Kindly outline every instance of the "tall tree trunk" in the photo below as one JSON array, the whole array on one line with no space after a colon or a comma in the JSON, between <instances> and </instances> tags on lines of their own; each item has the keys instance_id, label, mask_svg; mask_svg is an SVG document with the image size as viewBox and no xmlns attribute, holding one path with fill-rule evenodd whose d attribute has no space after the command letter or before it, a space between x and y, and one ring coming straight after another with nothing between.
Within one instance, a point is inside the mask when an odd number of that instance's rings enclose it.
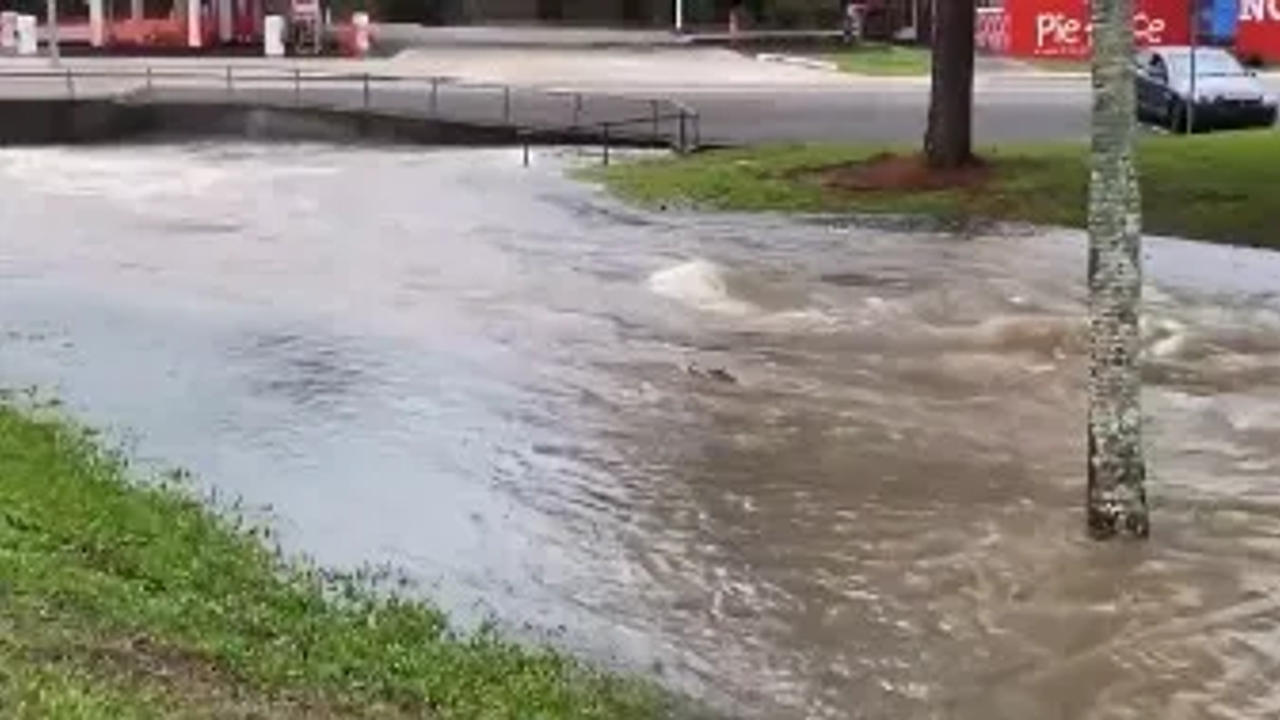
<instances>
[{"instance_id":1,"label":"tall tree trunk","mask_svg":"<svg viewBox=\"0 0 1280 720\"><path fill-rule=\"evenodd\" d=\"M936 168L954 168L970 162L972 158L972 93L974 68L975 0L936 0L933 18L932 82L925 145L925 150L929 165Z\"/></svg>"},{"instance_id":2,"label":"tall tree trunk","mask_svg":"<svg viewBox=\"0 0 1280 720\"><path fill-rule=\"evenodd\" d=\"M1134 154L1135 92L1131 67L1134 47L1131 0L1093 0L1093 89L1091 166L1088 217L1089 241L1088 268L1090 337L1087 522L1090 534L1099 540L1120 535L1145 538L1149 531L1141 427L1139 357L1140 351L1139 320L1141 296L1141 206Z\"/></svg>"},{"instance_id":3,"label":"tall tree trunk","mask_svg":"<svg viewBox=\"0 0 1280 720\"><path fill-rule=\"evenodd\" d=\"M933 41L933 12L934 0L910 0L915 3L914 15L917 32L916 43L922 45L931 45Z\"/></svg>"}]
</instances>

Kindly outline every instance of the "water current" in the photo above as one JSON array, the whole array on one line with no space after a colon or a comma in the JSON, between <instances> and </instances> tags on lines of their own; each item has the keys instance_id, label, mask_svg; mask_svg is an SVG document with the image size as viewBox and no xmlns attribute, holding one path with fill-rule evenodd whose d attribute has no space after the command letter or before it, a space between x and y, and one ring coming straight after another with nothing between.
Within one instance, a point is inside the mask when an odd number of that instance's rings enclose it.
<instances>
[{"instance_id":1,"label":"water current","mask_svg":"<svg viewBox=\"0 0 1280 720\"><path fill-rule=\"evenodd\" d=\"M653 675L739 718L1256 718L1280 716L1280 254L1154 239L1147 242L1146 405L1155 533L1148 544L1093 544L1083 538L1083 240L1077 232L1013 229L963 235L839 219L640 212L564 175L573 155L548 151L523 170L517 151L368 149L262 145L148 145L121 149L0 149L0 385L40 387L91 423L114 429L140 460L183 465L221 492L270 509L287 547L333 567L389 562L466 623L492 615L516 633L561 644L605 664Z\"/></svg>"}]
</instances>

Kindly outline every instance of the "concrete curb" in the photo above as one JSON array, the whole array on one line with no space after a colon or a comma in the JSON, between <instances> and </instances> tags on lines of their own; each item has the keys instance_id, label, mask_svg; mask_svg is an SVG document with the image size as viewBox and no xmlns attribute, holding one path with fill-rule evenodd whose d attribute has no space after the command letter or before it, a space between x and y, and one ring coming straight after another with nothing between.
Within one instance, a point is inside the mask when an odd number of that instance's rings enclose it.
<instances>
[{"instance_id":1,"label":"concrete curb","mask_svg":"<svg viewBox=\"0 0 1280 720\"><path fill-rule=\"evenodd\" d=\"M813 69L833 72L838 70L837 64L833 62L800 56L777 53L759 53L754 56L758 61L778 63L809 68Z\"/></svg>"},{"instance_id":2,"label":"concrete curb","mask_svg":"<svg viewBox=\"0 0 1280 720\"><path fill-rule=\"evenodd\" d=\"M1070 82L1090 79L1090 74L1086 72L1023 70L1010 70L984 71L977 69L974 78L999 80L1056 81ZM781 53L759 53L754 56L757 61L784 64L831 72L839 72L839 67L835 62L808 57ZM867 75L859 73L847 73L850 77L892 81L906 83L929 77L927 73L920 75Z\"/></svg>"},{"instance_id":3,"label":"concrete curb","mask_svg":"<svg viewBox=\"0 0 1280 720\"><path fill-rule=\"evenodd\" d=\"M975 74L976 77L1004 80L1057 81L1072 81L1087 80L1091 77L1089 73L1081 72L1035 71L999 71L995 72L980 72Z\"/></svg>"}]
</instances>

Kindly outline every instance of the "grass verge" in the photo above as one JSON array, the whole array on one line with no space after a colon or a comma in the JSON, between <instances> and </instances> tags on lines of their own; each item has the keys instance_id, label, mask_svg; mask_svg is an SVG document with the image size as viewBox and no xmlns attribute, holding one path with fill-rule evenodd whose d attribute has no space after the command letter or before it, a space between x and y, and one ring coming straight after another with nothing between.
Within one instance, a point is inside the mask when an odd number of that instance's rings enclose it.
<instances>
[{"instance_id":1,"label":"grass verge","mask_svg":"<svg viewBox=\"0 0 1280 720\"><path fill-rule=\"evenodd\" d=\"M1010 145L981 151L989 167L980 185L938 190L861 190L836 187L827 180L834 169L856 167L886 150L882 147L831 145L791 145L710 151L682 157L651 158L583 171L586 177L598 180L625 199L651 206L672 205L735 211L834 212L882 213L932 216L949 222L977 219L1025 221L1039 224L1084 227L1086 214L1088 148L1079 144ZM1232 244L1280 247L1280 224L1275 221L1273 188L1280 187L1280 137L1275 132L1257 131L1190 136L1150 136L1138 144L1146 232Z\"/></svg>"},{"instance_id":2,"label":"grass verge","mask_svg":"<svg viewBox=\"0 0 1280 720\"><path fill-rule=\"evenodd\" d=\"M927 74L931 69L930 53L927 48L883 43L865 42L825 54L822 58L834 62L841 71L854 74L878 76L906 76Z\"/></svg>"},{"instance_id":3,"label":"grass verge","mask_svg":"<svg viewBox=\"0 0 1280 720\"><path fill-rule=\"evenodd\" d=\"M399 717L514 719L593 718L604 720L659 717L674 712L670 699L648 684L594 671L554 651L516 646L487 631L464 635L451 631L444 615L425 604L371 588L368 583L285 564L264 543L263 533L215 512L172 484L139 485L129 482L123 460L99 449L90 435L49 414L0 404L0 717L15 718L268 717L272 718Z\"/></svg>"}]
</instances>

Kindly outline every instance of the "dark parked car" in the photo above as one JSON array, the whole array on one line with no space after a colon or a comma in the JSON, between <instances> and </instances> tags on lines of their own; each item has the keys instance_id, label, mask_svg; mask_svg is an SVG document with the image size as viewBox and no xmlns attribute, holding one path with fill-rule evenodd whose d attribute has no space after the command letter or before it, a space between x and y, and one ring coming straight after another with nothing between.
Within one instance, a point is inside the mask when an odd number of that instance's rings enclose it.
<instances>
[{"instance_id":1,"label":"dark parked car","mask_svg":"<svg viewBox=\"0 0 1280 720\"><path fill-rule=\"evenodd\" d=\"M1193 56L1191 47L1184 46L1148 47L1136 55L1137 112L1139 121L1161 125L1175 132L1187 132L1190 119L1192 132L1221 128L1268 127L1275 125L1277 115L1277 99L1266 91L1253 72L1245 69L1231 54L1220 48L1198 47L1194 56L1194 106L1191 101Z\"/></svg>"}]
</instances>

